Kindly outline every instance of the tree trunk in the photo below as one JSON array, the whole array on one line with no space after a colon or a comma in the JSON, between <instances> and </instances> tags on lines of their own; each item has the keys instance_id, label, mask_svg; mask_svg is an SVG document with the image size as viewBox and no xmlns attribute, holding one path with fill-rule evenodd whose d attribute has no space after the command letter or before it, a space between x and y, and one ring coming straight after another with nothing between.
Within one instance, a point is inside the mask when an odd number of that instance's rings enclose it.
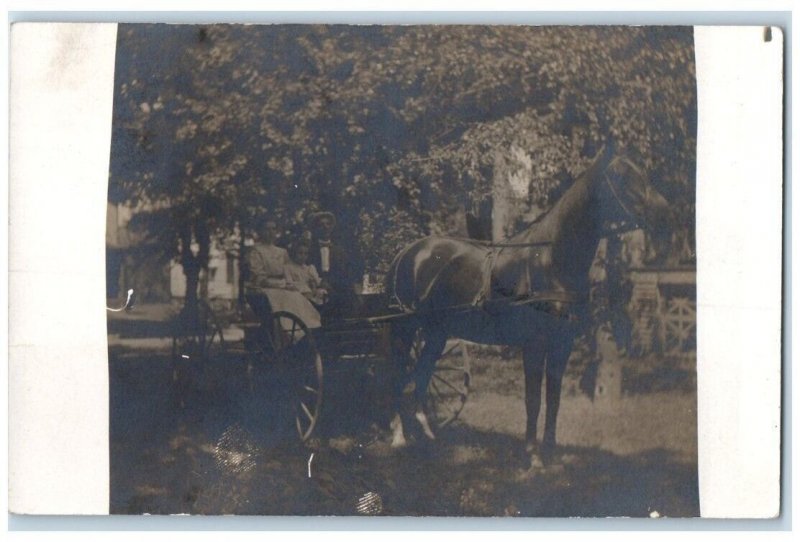
<instances>
[{"instance_id":1,"label":"tree trunk","mask_svg":"<svg viewBox=\"0 0 800 542\"><path fill-rule=\"evenodd\" d=\"M198 304L199 267L193 263L189 265L184 265L184 272L186 279L186 292L184 310L187 311L196 311Z\"/></svg>"},{"instance_id":2,"label":"tree trunk","mask_svg":"<svg viewBox=\"0 0 800 542\"><path fill-rule=\"evenodd\" d=\"M200 267L196 258L192 251L192 228L187 226L183 228L180 234L181 250L181 256L180 260L185 278L186 286L184 304L182 311L186 316L191 316L197 314L198 288Z\"/></svg>"},{"instance_id":3,"label":"tree trunk","mask_svg":"<svg viewBox=\"0 0 800 542\"><path fill-rule=\"evenodd\" d=\"M211 242L208 224L201 218L196 221L195 226L195 239L198 245L198 252L196 256L198 269L198 280L202 277L203 280L199 282L200 290L200 299L208 300L208 280L210 253L210 246Z\"/></svg>"},{"instance_id":4,"label":"tree trunk","mask_svg":"<svg viewBox=\"0 0 800 542\"><path fill-rule=\"evenodd\" d=\"M494 167L492 191L492 200L493 204L492 217L491 240L495 242L501 241L507 238L509 225L512 221L511 189L507 179L508 166L506 161L500 151L494 152Z\"/></svg>"},{"instance_id":5,"label":"tree trunk","mask_svg":"<svg viewBox=\"0 0 800 542\"><path fill-rule=\"evenodd\" d=\"M238 297L239 311L244 310L245 306L245 290L246 270L245 251L246 253L245 240L245 228L240 224L239 246L238 255L238 275L237 279L238 283Z\"/></svg>"},{"instance_id":6,"label":"tree trunk","mask_svg":"<svg viewBox=\"0 0 800 542\"><path fill-rule=\"evenodd\" d=\"M180 231L181 255L181 263L186 280L185 302L182 311L185 317L184 322L194 322L199 314L198 302L200 297L198 293L200 283L201 271L207 271L210 251L210 238L207 225L201 220L196 220L193 226L188 224ZM193 240L199 247L196 255L192 250ZM207 297L207 292L201 292L202 297Z\"/></svg>"}]
</instances>

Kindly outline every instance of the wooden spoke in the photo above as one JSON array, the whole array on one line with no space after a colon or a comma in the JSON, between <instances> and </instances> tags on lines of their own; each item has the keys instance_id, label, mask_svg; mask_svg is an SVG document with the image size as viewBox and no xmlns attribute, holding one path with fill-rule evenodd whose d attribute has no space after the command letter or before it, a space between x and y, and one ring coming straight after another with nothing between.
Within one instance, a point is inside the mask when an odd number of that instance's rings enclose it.
<instances>
[{"instance_id":1,"label":"wooden spoke","mask_svg":"<svg viewBox=\"0 0 800 542\"><path fill-rule=\"evenodd\" d=\"M442 355L436 364L428 384L428 396L425 407L432 416L431 421L438 429L445 426L457 418L464 406L469 389L470 375L470 364L469 353L465 342L458 340L453 342L449 341ZM419 330L414 337L410 350L411 361L409 378L413 379L415 366L424 345L423 334Z\"/></svg>"},{"instance_id":2,"label":"wooden spoke","mask_svg":"<svg viewBox=\"0 0 800 542\"><path fill-rule=\"evenodd\" d=\"M433 374L433 379L437 380L460 395L462 392L454 385L448 381L436 374Z\"/></svg>"},{"instance_id":3,"label":"wooden spoke","mask_svg":"<svg viewBox=\"0 0 800 542\"><path fill-rule=\"evenodd\" d=\"M314 418L313 414L311 412L308 408L305 403L301 402L300 401L300 406L302 410L305 414L306 416L309 420L313 420Z\"/></svg>"},{"instance_id":4,"label":"wooden spoke","mask_svg":"<svg viewBox=\"0 0 800 542\"><path fill-rule=\"evenodd\" d=\"M300 439L304 441L311 436L319 420L323 395L323 371L322 360L319 354L312 334L302 320L294 314L283 311L275 311L272 316L272 323L276 338L279 337L281 342L277 344L274 354L278 371L285 379L289 399L293 405L295 425Z\"/></svg>"},{"instance_id":5,"label":"wooden spoke","mask_svg":"<svg viewBox=\"0 0 800 542\"><path fill-rule=\"evenodd\" d=\"M456 372L463 373L465 368L461 367L442 365L437 365L436 370L436 371L440 373L445 372Z\"/></svg>"}]
</instances>

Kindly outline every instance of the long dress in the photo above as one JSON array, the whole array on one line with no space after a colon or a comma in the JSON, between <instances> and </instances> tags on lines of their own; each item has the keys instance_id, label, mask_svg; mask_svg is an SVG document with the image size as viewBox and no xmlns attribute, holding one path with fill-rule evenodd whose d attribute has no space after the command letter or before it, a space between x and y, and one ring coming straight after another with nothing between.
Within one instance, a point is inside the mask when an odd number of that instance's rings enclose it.
<instances>
[{"instance_id":1,"label":"long dress","mask_svg":"<svg viewBox=\"0 0 800 542\"><path fill-rule=\"evenodd\" d=\"M251 295L266 295L273 312L283 311L291 313L298 317L308 328L312 329L321 327L321 321L319 313L307 298L297 291L286 289L293 287L291 281L287 277L286 270L290 260L286 250L274 245L258 244L251 249L248 255L249 279L246 285L246 294ZM282 321L283 326L289 326L290 322Z\"/></svg>"},{"instance_id":2,"label":"long dress","mask_svg":"<svg viewBox=\"0 0 800 542\"><path fill-rule=\"evenodd\" d=\"M290 261L286 268L286 273L287 277L293 284L296 289L303 295L317 305L322 305L324 302L324 290L320 289L321 283L321 279L314 266L310 264L300 264L293 261Z\"/></svg>"}]
</instances>

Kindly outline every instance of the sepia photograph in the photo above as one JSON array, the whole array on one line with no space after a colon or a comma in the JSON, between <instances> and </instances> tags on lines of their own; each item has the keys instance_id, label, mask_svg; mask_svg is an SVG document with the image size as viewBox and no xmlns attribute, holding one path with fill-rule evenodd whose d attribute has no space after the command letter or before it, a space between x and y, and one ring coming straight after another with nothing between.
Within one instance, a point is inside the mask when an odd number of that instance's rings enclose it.
<instances>
[{"instance_id":1,"label":"sepia photograph","mask_svg":"<svg viewBox=\"0 0 800 542\"><path fill-rule=\"evenodd\" d=\"M331 25L137 24L117 26L105 242L109 399L110 512L114 514L525 517L699 517L696 243L697 80L692 26Z\"/></svg>"}]
</instances>

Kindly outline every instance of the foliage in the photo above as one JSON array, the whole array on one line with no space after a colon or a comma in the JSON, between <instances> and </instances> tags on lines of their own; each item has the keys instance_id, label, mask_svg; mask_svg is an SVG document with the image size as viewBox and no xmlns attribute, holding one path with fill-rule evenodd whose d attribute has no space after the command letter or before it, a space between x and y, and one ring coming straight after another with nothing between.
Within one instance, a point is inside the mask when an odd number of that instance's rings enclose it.
<instances>
[{"instance_id":1,"label":"foliage","mask_svg":"<svg viewBox=\"0 0 800 542\"><path fill-rule=\"evenodd\" d=\"M401 26L213 26L121 25L119 34L109 199L146 204L139 218L164 258L178 257L201 268L205 263L204 243L255 227L268 214L277 217L288 230L300 228L307 212L325 207L338 215L341 232L358 241L370 270L383 270L401 244L427 233L454 206L472 209L492 195L492 181L497 174L510 178L531 207L546 208L586 164L587 159L609 134L626 144L648 170L658 188L672 201L690 230L694 221L695 83L691 28L643 27ZM186 255L192 242L201 248Z\"/></svg>"}]
</instances>

